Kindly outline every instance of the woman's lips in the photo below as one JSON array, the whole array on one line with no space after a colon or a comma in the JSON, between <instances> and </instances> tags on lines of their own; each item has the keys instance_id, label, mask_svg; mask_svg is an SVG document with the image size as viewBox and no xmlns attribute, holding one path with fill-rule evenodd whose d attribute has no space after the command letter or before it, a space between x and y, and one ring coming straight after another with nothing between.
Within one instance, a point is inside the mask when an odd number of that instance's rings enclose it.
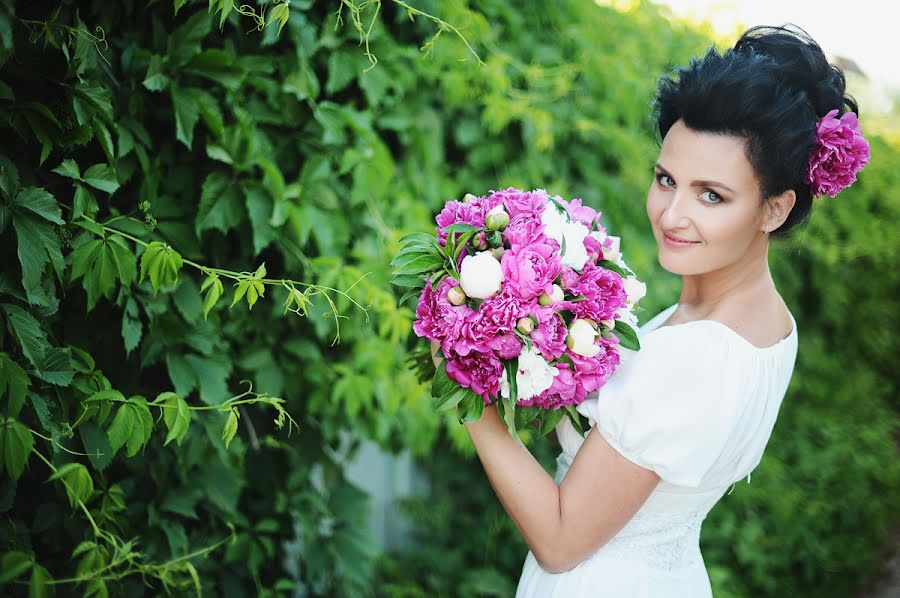
<instances>
[{"instance_id":1,"label":"woman's lips","mask_svg":"<svg viewBox=\"0 0 900 598\"><path fill-rule=\"evenodd\" d=\"M685 241L674 238L665 233L664 234L664 239L667 246L674 247L687 247L699 243L699 241Z\"/></svg>"}]
</instances>

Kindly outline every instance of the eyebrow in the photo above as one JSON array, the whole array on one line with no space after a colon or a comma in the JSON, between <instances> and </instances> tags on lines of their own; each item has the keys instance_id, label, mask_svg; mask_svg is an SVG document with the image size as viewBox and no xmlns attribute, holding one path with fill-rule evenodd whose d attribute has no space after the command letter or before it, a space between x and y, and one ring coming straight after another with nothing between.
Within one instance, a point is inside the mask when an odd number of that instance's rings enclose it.
<instances>
[{"instance_id":1,"label":"eyebrow","mask_svg":"<svg viewBox=\"0 0 900 598\"><path fill-rule=\"evenodd\" d=\"M732 193L736 193L733 189L723 183L712 180L694 180L691 184L696 187L702 186L713 187L718 187ZM654 169L657 169L669 177L674 179L668 171L658 162L654 165Z\"/></svg>"}]
</instances>

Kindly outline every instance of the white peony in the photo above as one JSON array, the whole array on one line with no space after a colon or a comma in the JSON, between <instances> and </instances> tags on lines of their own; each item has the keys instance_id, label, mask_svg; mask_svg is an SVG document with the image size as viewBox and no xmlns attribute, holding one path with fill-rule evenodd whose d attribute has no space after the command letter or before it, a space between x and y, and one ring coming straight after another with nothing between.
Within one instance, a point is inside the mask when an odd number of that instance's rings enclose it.
<instances>
[{"instance_id":1,"label":"white peony","mask_svg":"<svg viewBox=\"0 0 900 598\"><path fill-rule=\"evenodd\" d=\"M542 214L542 222L545 236L555 239L559 243L562 251L564 245L565 250L561 255L561 263L574 269L580 271L589 257L583 241L590 234L590 230L583 224L579 222L570 222L567 214L560 212L554 203L548 202Z\"/></svg>"},{"instance_id":2,"label":"white peony","mask_svg":"<svg viewBox=\"0 0 900 598\"><path fill-rule=\"evenodd\" d=\"M566 344L569 349L575 353L587 357L593 357L602 349L594 343L597 337L597 331L591 323L584 319L575 319L569 326L566 340Z\"/></svg>"},{"instance_id":3,"label":"white peony","mask_svg":"<svg viewBox=\"0 0 900 598\"><path fill-rule=\"evenodd\" d=\"M563 226L567 221L566 215L562 213L557 209L556 204L548 200L542 213L541 218L544 229L545 236L552 238L561 244L563 236Z\"/></svg>"},{"instance_id":4,"label":"white peony","mask_svg":"<svg viewBox=\"0 0 900 598\"><path fill-rule=\"evenodd\" d=\"M467 255L463 260L460 270L460 285L468 297L483 299L489 298L499 292L504 276L500 262L496 259L490 251L481 251L473 255Z\"/></svg>"},{"instance_id":5,"label":"white peony","mask_svg":"<svg viewBox=\"0 0 900 598\"><path fill-rule=\"evenodd\" d=\"M632 305L636 304L639 300L645 296L646 292L646 284L633 277L628 277L623 280L623 287L627 295L627 303Z\"/></svg>"},{"instance_id":6,"label":"white peony","mask_svg":"<svg viewBox=\"0 0 900 598\"><path fill-rule=\"evenodd\" d=\"M518 369L516 375L517 399L528 399L538 395L550 388L555 377L559 374L559 370L545 361L537 349L533 345L531 349L524 349L518 358ZM509 384L505 367L500 380L500 392L502 397L509 398Z\"/></svg>"}]
</instances>

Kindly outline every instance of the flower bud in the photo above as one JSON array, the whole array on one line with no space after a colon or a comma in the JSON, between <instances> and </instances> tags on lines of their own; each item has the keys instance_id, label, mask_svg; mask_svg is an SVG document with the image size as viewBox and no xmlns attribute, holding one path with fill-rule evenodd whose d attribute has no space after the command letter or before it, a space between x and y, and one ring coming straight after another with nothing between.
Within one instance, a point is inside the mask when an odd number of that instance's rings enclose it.
<instances>
[{"instance_id":1,"label":"flower bud","mask_svg":"<svg viewBox=\"0 0 900 598\"><path fill-rule=\"evenodd\" d=\"M478 198L476 196L470 193L466 193L462 200L465 204L466 203L470 202Z\"/></svg>"},{"instance_id":2,"label":"flower bud","mask_svg":"<svg viewBox=\"0 0 900 598\"><path fill-rule=\"evenodd\" d=\"M502 259L502 257L505 252L506 251L504 247L500 246L493 249L491 251L492 254L498 261Z\"/></svg>"},{"instance_id":3,"label":"flower bud","mask_svg":"<svg viewBox=\"0 0 900 598\"><path fill-rule=\"evenodd\" d=\"M630 304L635 304L646 295L646 284L633 277L628 277L623 280L623 287L627 296L627 302Z\"/></svg>"},{"instance_id":4,"label":"flower bud","mask_svg":"<svg viewBox=\"0 0 900 598\"><path fill-rule=\"evenodd\" d=\"M497 231L502 231L509 225L510 219L508 214L502 205L498 205L487 213L485 220L486 227L490 230Z\"/></svg>"},{"instance_id":5,"label":"flower bud","mask_svg":"<svg viewBox=\"0 0 900 598\"><path fill-rule=\"evenodd\" d=\"M569 325L568 332L566 339L566 345L572 352L585 357L593 357L600 351L600 347L594 344L597 337L597 332L588 319L576 319Z\"/></svg>"},{"instance_id":6,"label":"flower bud","mask_svg":"<svg viewBox=\"0 0 900 598\"><path fill-rule=\"evenodd\" d=\"M517 322L517 329L522 333L527 335L535 329L537 322L533 316L528 316L520 318Z\"/></svg>"},{"instance_id":7,"label":"flower bud","mask_svg":"<svg viewBox=\"0 0 900 598\"><path fill-rule=\"evenodd\" d=\"M476 250L481 251L487 249L488 245L486 233L484 231L480 231L474 235L471 239L472 245Z\"/></svg>"},{"instance_id":8,"label":"flower bud","mask_svg":"<svg viewBox=\"0 0 900 598\"><path fill-rule=\"evenodd\" d=\"M615 320L613 319L608 319L606 320L601 320L600 324L604 327L611 330L614 329L615 325Z\"/></svg>"},{"instance_id":9,"label":"flower bud","mask_svg":"<svg viewBox=\"0 0 900 598\"><path fill-rule=\"evenodd\" d=\"M447 298L448 302L455 306L461 305L466 301L467 297L461 286L454 286L448 290L447 294Z\"/></svg>"},{"instance_id":10,"label":"flower bud","mask_svg":"<svg viewBox=\"0 0 900 598\"><path fill-rule=\"evenodd\" d=\"M563 291L559 285L553 284L551 293L547 294L546 292L539 296L539 304L543 306L549 306L553 304L564 300L564 295Z\"/></svg>"}]
</instances>

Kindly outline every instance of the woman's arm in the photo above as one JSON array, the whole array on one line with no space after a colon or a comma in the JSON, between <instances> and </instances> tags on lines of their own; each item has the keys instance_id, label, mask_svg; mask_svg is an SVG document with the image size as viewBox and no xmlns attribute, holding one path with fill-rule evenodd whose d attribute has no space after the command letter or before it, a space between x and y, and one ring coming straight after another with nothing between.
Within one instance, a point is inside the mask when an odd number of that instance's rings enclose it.
<instances>
[{"instance_id":1,"label":"woman's arm","mask_svg":"<svg viewBox=\"0 0 900 598\"><path fill-rule=\"evenodd\" d=\"M487 475L500 501L517 526L542 568L550 572L561 572L572 568L602 546L622 528L646 500L659 481L658 475L625 459L609 445L594 427L589 433L559 487L526 447L515 441L510 435L492 404L486 407L479 421L465 424ZM443 359L435 356L440 344L431 342L432 358L437 368Z\"/></svg>"},{"instance_id":2,"label":"woman's arm","mask_svg":"<svg viewBox=\"0 0 900 598\"><path fill-rule=\"evenodd\" d=\"M494 406L487 406L479 421L465 424L487 475L499 499L517 526L542 568L549 572L558 573L572 568L589 556L615 535L630 519L656 487L660 477L654 472L628 461L612 448L595 428L591 429L561 484L557 485L528 450L511 437Z\"/></svg>"}]
</instances>

